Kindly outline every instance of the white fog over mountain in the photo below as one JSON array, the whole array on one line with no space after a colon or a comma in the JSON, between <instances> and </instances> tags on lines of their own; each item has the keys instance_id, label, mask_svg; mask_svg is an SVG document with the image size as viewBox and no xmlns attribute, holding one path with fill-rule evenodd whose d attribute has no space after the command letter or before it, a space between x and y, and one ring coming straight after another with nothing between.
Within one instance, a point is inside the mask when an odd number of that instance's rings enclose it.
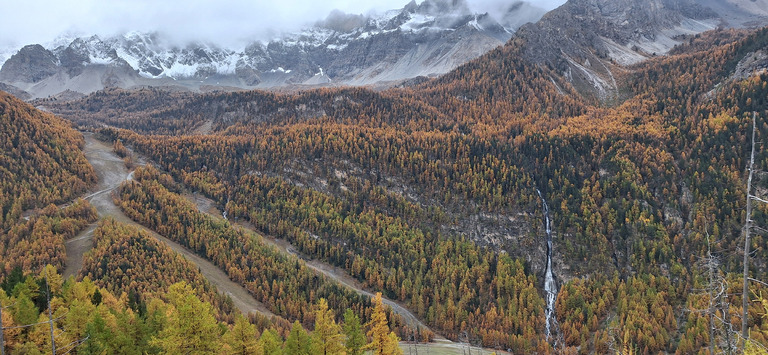
<instances>
[{"instance_id":1,"label":"white fog over mountain","mask_svg":"<svg viewBox=\"0 0 768 355\"><path fill-rule=\"evenodd\" d=\"M28 44L37 43L45 45L59 37L71 38L89 35L110 36L131 31L148 32L161 32L167 37L181 42L194 41L211 42L228 47L242 46L256 39L269 40L280 33L296 31L324 18L335 9L351 14L380 14L388 10L399 9L407 4L408 0L382 0L360 1L346 0L318 1L306 0L264 1L226 0L222 1L194 0L186 1L182 6L179 2L146 0L118 0L114 1L80 0L63 2L51 0L35 0L5 4L3 11L6 15L0 23L0 57L4 54L2 48L19 47ZM470 0L466 3L475 12L492 14L511 2L502 0ZM532 5L549 10L562 4L565 0L529 0Z\"/></svg>"},{"instance_id":2,"label":"white fog over mountain","mask_svg":"<svg viewBox=\"0 0 768 355\"><path fill-rule=\"evenodd\" d=\"M161 6L145 16L150 19L157 14L167 13L166 21L131 21L134 10L126 13L125 27L112 34L101 34L107 27L84 32L71 32L47 42L32 42L0 52L0 81L39 98L69 91L85 94L107 87L129 88L150 85L197 90L205 86L236 88L265 88L305 86L363 85L392 86L413 78L440 75L505 43L520 26L537 21L548 11L534 2L515 1L424 0L420 2L412 1L399 8L380 11L376 7L365 15L334 9L319 20L299 11L292 21L280 21L293 15L282 15L287 8L270 9L270 13L253 9L228 16L232 8L220 8L203 11L209 17L180 16L189 9L172 13ZM262 23L246 19L254 17L265 19ZM264 27L266 22L277 25Z\"/></svg>"},{"instance_id":3,"label":"white fog over mountain","mask_svg":"<svg viewBox=\"0 0 768 355\"><path fill-rule=\"evenodd\" d=\"M15 17L38 25L31 29L26 23L17 23L18 28L5 29L9 22L0 23L0 81L8 90L34 98L55 96L64 92L82 95L112 87L128 89L149 86L178 90L204 91L214 87L222 90L365 86L382 88L413 84L441 75L502 45L515 35L539 43L525 53L534 62L565 70L578 86L593 89L598 97L608 99L618 92L610 66L634 64L665 53L689 36L719 27L743 28L762 23L768 15L764 0L663 0L644 2L574 0L550 12L540 24L539 19L563 0L424 0L395 5L396 1L353 2L339 0L317 4L301 0L266 3L192 1L181 7L164 2L157 4L142 0L129 3L119 1L108 6L84 0L79 7L62 7L60 3L50 4L46 13L30 14L25 4L10 8ZM563 25L580 22L583 37L563 37ZM569 54L559 62L561 53ZM595 66L608 58L612 61Z\"/></svg>"}]
</instances>

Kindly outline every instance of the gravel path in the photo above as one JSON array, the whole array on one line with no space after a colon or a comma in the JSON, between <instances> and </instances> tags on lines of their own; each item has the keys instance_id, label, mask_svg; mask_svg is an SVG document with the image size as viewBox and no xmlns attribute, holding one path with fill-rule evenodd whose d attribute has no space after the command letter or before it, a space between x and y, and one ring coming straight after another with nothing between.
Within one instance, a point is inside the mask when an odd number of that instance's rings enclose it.
<instances>
[{"instance_id":1,"label":"gravel path","mask_svg":"<svg viewBox=\"0 0 768 355\"><path fill-rule=\"evenodd\" d=\"M153 237L164 243L198 267L201 272L220 292L229 296L239 310L245 314L252 312L258 312L270 317L275 316L264 304L253 298L247 290L238 284L230 280L224 272L209 261L198 256L181 245L154 232L140 225L129 218L114 204L110 193L124 181L132 178L132 171L127 170L122 160L114 154L111 146L98 140L90 133L84 133L86 144L84 151L86 157L97 173L99 180L93 191L84 196L96 209L100 218L111 217L122 223L135 226L150 233ZM65 278L76 275L82 267L84 254L93 247L93 233L97 224L92 224L78 235L66 242L67 260L63 274Z\"/></svg>"},{"instance_id":2,"label":"gravel path","mask_svg":"<svg viewBox=\"0 0 768 355\"><path fill-rule=\"evenodd\" d=\"M374 297L374 293L365 289L360 283L343 269L321 261L314 259L312 260L304 260L305 264L316 272L334 280L362 295L370 297ZM286 240L264 236L253 228L249 223L237 221L234 225L251 231L260 236L264 242L273 246L285 254L299 256L295 247ZM399 314L410 327L432 330L408 309L396 301L382 297L383 303L391 307L395 313ZM222 218L222 211L218 210L214 201L197 193L184 195L188 200L196 204L199 211L207 214L216 218ZM442 336L436 335L436 339L444 339Z\"/></svg>"},{"instance_id":3,"label":"gravel path","mask_svg":"<svg viewBox=\"0 0 768 355\"><path fill-rule=\"evenodd\" d=\"M84 151L86 157L95 169L100 182L83 198L87 200L96 208L100 218L111 217L120 222L138 227L182 255L199 268L201 272L220 292L229 296L242 313L257 312L270 317L275 316L264 304L253 298L245 288L230 280L224 272L209 261L198 256L181 245L142 226L130 219L113 203L110 192L117 188L123 181L131 179L133 172L127 170L122 160L114 154L111 146L98 140L90 133L84 133L86 144ZM67 259L63 277L76 276L82 267L83 255L93 247L93 233L98 225L94 223L70 240L66 241ZM359 282L342 269L317 260L312 260L305 263L312 269L364 295L373 296L372 292L365 290ZM435 354L459 354L470 350L465 344L454 343L436 334L435 343L417 344L400 343L405 352L414 351ZM388 305L406 321L410 326L430 329L411 312L399 303L383 297L383 302ZM186 196L197 205L200 210L218 218L222 218L221 211L217 210L213 201L199 195ZM296 249L288 241L261 236L263 240L286 254L296 255ZM491 353L490 349L471 348L472 353ZM238 222L234 225L253 230L247 223Z\"/></svg>"},{"instance_id":4,"label":"gravel path","mask_svg":"<svg viewBox=\"0 0 768 355\"><path fill-rule=\"evenodd\" d=\"M459 355L474 354L511 354L503 350L483 348L449 340L436 333L433 342L419 344L402 341L399 345L405 354ZM318 260L304 260L306 265L320 274L322 274L359 293L371 297L375 296L372 292L367 290L354 278L343 269ZM234 225L253 232L259 236L266 243L275 247L284 254L299 256L295 247L286 240L262 235L249 222L237 221ZM382 297L383 302L391 307L393 311L403 317L407 324L412 327L432 330L410 311L398 302ZM188 200L196 204L198 210L216 218L222 218L222 211L216 208L216 203L212 200L197 193L184 195Z\"/></svg>"}]
</instances>

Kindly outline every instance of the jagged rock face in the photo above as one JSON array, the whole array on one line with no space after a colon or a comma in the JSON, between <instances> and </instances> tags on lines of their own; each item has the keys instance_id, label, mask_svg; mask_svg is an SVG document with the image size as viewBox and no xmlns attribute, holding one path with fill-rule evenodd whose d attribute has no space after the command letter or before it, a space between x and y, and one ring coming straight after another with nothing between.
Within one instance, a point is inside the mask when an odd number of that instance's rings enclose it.
<instances>
[{"instance_id":1,"label":"jagged rock face","mask_svg":"<svg viewBox=\"0 0 768 355\"><path fill-rule=\"evenodd\" d=\"M62 51L59 56L60 62L61 67L65 69L69 76L76 76L81 74L86 64L90 63L89 56L85 53L81 52L72 47L68 47Z\"/></svg>"},{"instance_id":2,"label":"jagged rock face","mask_svg":"<svg viewBox=\"0 0 768 355\"><path fill-rule=\"evenodd\" d=\"M421 4L417 10L418 12L428 14L442 14L454 12L458 11L461 12L468 12L468 7L465 0L433 0L431 1L425 1Z\"/></svg>"},{"instance_id":3,"label":"jagged rock face","mask_svg":"<svg viewBox=\"0 0 768 355\"><path fill-rule=\"evenodd\" d=\"M4 82L17 82L36 83L55 74L58 70L58 60L53 53L47 50L40 45L29 45L24 47L17 53L4 63L0 72L0 79Z\"/></svg>"},{"instance_id":4,"label":"jagged rock face","mask_svg":"<svg viewBox=\"0 0 768 355\"><path fill-rule=\"evenodd\" d=\"M643 1L629 0L581 0L568 3L565 7L570 9L575 18L579 20L586 20L596 32L601 33L619 43L624 43L642 37L650 39L654 39L660 30L672 28L679 25L684 18L699 20L712 19L718 17L715 12L699 5L691 0L647 0Z\"/></svg>"},{"instance_id":5,"label":"jagged rock face","mask_svg":"<svg viewBox=\"0 0 768 355\"><path fill-rule=\"evenodd\" d=\"M523 43L525 56L531 61L553 67L571 81L578 90L588 96L594 96L603 101L612 99L618 91L612 72L617 66L630 65L654 56L666 54L671 48L685 40L685 36L699 33L721 26L732 26L739 27L750 21L756 24L767 24L767 17L759 11L733 10L737 7L733 2L742 0L571 0L562 6L546 14L539 22L522 26L515 36ZM754 0L759 3L767 0Z\"/></svg>"},{"instance_id":6,"label":"jagged rock face","mask_svg":"<svg viewBox=\"0 0 768 355\"><path fill-rule=\"evenodd\" d=\"M558 56L552 54L561 50L570 55L580 56L582 52L591 49L598 50L598 55L609 56L613 48L609 48L604 39L610 40L621 46L636 45L646 42L653 42L666 30L671 30L679 26L687 19L700 21L705 20L712 20L709 24L689 30L691 34L715 27L717 14L688 0L572 0L561 7L548 13L539 23L522 27L519 35L538 45L529 46L529 55L537 62L550 61Z\"/></svg>"},{"instance_id":7,"label":"jagged rock face","mask_svg":"<svg viewBox=\"0 0 768 355\"><path fill-rule=\"evenodd\" d=\"M168 42L159 34L130 33L110 38L78 38L65 45L51 49L43 58L32 52L26 54L27 59L15 56L8 61L9 72L3 81L15 85L24 78L11 69L26 63L27 71L38 70L34 83L51 76L55 82L32 86L17 85L37 96L55 94L55 88L79 90L68 86L68 82L77 81L80 88L98 89L100 85L86 86L83 77L96 77L113 85L173 85L193 88L203 85L261 88L301 85L390 85L419 76L433 76L442 74L506 42L521 24L538 20L546 12L527 3L519 2L500 8L498 16L472 13L465 0L426 0L418 4L413 1L400 10L394 10L375 18L334 12L311 28L266 43L255 42L238 51L197 43L180 46ZM120 77L122 71L112 71L110 79L104 78L104 67L130 67L138 76L128 79ZM35 64L45 60L47 65L38 69ZM37 45L37 53L46 50Z\"/></svg>"},{"instance_id":8,"label":"jagged rock face","mask_svg":"<svg viewBox=\"0 0 768 355\"><path fill-rule=\"evenodd\" d=\"M764 49L752 53L739 62L732 76L732 80L743 80L755 75L758 75L768 71L768 51Z\"/></svg>"}]
</instances>

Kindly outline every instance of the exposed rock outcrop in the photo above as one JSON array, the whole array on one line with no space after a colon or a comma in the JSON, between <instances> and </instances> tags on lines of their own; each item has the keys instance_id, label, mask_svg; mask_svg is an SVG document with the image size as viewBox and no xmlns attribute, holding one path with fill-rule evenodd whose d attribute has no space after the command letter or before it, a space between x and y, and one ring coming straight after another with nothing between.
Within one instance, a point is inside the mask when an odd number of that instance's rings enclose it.
<instances>
[{"instance_id":1,"label":"exposed rock outcrop","mask_svg":"<svg viewBox=\"0 0 768 355\"><path fill-rule=\"evenodd\" d=\"M593 95L602 100L610 100L618 93L613 73L616 67L634 64L654 56L666 54L674 46L683 42L687 36L696 34L722 26L738 27L768 24L768 18L760 6L768 9L768 0L754 0L757 5L751 10L734 3L741 0L571 0L562 6L546 14L539 22L522 26L516 34L525 47L525 55L531 61L553 67L569 79L577 89L588 96Z\"/></svg>"},{"instance_id":2,"label":"exposed rock outcrop","mask_svg":"<svg viewBox=\"0 0 768 355\"><path fill-rule=\"evenodd\" d=\"M494 15L474 13L464 0L427 0L418 4L412 1L402 9L390 11L380 16L370 17L334 12L311 28L265 43L255 41L240 51L223 48L211 44L193 43L180 46L167 41L158 33L130 33L110 38L77 38L62 46L46 49L38 45L28 47L8 60L0 75L0 81L17 86L37 97L49 96L68 89L85 93L111 86L130 88L134 86L171 86L197 90L204 86L240 88L262 88L341 85L392 85L419 76L429 77L442 74L506 42L522 23L537 21L546 11L526 3L518 2L503 7Z\"/></svg>"},{"instance_id":3,"label":"exposed rock outcrop","mask_svg":"<svg viewBox=\"0 0 768 355\"><path fill-rule=\"evenodd\" d=\"M35 44L26 46L10 58L4 63L0 72L0 81L8 83L17 82L36 83L53 75L58 71L58 60L54 54L40 45Z\"/></svg>"}]
</instances>

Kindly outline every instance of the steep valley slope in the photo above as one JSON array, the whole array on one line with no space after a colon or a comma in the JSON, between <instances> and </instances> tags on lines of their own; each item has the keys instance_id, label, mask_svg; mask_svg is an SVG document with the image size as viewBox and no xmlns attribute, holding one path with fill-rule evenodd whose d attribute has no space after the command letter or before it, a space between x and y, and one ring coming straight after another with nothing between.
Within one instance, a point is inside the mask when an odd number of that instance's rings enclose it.
<instances>
[{"instance_id":1,"label":"steep valley slope","mask_svg":"<svg viewBox=\"0 0 768 355\"><path fill-rule=\"evenodd\" d=\"M765 21L763 1L630 0L572 0L535 23L522 26L508 42L439 77L381 91L364 88L322 88L290 93L255 91L194 93L148 88L133 90L110 88L73 100L40 99L34 103L132 149L152 162L139 183L128 186L120 195L125 209L154 229L170 230L224 266L226 272L254 283L260 276L242 235L227 228L222 220L201 218L196 206L174 194L182 190L202 195L232 223L245 225L328 270L339 270L361 289L381 292L445 338L520 353L607 353L619 350L646 353L694 353L711 347L725 350L740 335L743 227L745 216L761 226L767 221L765 205L756 205L752 216L745 215L746 179L753 116L758 116L755 134L759 142L768 136L768 28L750 28ZM756 281L746 317L750 336L756 346L768 346L767 319L760 300L768 290ZM768 280L768 252L763 235L751 239L748 273L755 280ZM191 226L177 226L176 218L220 231L198 242ZM768 155L758 147L756 167L768 168ZM337 305L357 296L334 288ZM295 294L264 283L263 289L286 291L276 304ZM725 291L718 299L707 293L716 283ZM553 306L546 300L552 281L557 291ZM285 311L301 317L301 307L284 307ZM733 315L718 320L703 311ZM762 174L757 189L749 193L764 194ZM718 268L706 269L715 255Z\"/></svg>"}]
</instances>

